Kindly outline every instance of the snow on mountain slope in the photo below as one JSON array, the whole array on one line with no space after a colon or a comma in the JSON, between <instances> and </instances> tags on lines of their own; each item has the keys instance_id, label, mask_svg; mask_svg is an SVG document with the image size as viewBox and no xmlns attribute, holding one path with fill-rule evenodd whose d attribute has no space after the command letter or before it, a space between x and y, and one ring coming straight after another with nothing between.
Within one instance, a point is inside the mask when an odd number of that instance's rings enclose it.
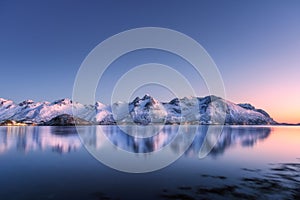
<instances>
[{"instance_id":1,"label":"snow on mountain slope","mask_svg":"<svg viewBox=\"0 0 300 200\"><path fill-rule=\"evenodd\" d=\"M15 111L17 106L13 101L4 99L2 98L0 98L0 121L7 119L8 119L15 114Z\"/></svg>"},{"instance_id":2,"label":"snow on mountain slope","mask_svg":"<svg viewBox=\"0 0 300 200\"><path fill-rule=\"evenodd\" d=\"M146 125L154 123L169 124L189 123L190 124L267 124L277 124L264 110L258 109L249 104L235 104L231 102L215 96L209 96L201 98L197 97L187 97L180 99L176 98L167 103L162 103L147 94L141 98L137 97L133 101L128 103L124 102L116 102L111 106L107 106L97 101L94 105L85 105L75 102L69 99L63 99L52 102L34 102L30 99L17 104L10 100L0 98L0 121L11 120L15 121L40 123L47 122L56 117L64 114L73 115L72 106L74 110L74 116L98 124L115 124L116 122L126 124L137 124Z\"/></svg>"},{"instance_id":3,"label":"snow on mountain slope","mask_svg":"<svg viewBox=\"0 0 300 200\"><path fill-rule=\"evenodd\" d=\"M161 103L152 97L148 95L145 95L141 100L138 96L130 103L129 104L125 102L118 102L114 104L113 104L112 108L116 121L120 123L134 123L146 125L150 123L164 123L167 113L162 103Z\"/></svg>"},{"instance_id":4,"label":"snow on mountain slope","mask_svg":"<svg viewBox=\"0 0 300 200\"><path fill-rule=\"evenodd\" d=\"M72 108L74 108L74 112L76 116L90 121L96 122L103 120L110 112L106 110L106 106L98 102L94 105L83 105L79 103L73 103L72 100L66 98L52 102L53 103L47 102L34 102L30 100L24 101L22 103L16 104L10 100L0 99L0 121L8 120L21 121L28 121L37 123L46 122L60 115L66 114L73 115Z\"/></svg>"},{"instance_id":5,"label":"snow on mountain slope","mask_svg":"<svg viewBox=\"0 0 300 200\"><path fill-rule=\"evenodd\" d=\"M276 122L264 111L260 109L247 109L239 105L215 96L207 96L203 98L195 97L179 99L174 99L168 103L164 104L169 113L167 122L171 124L173 123L177 123L181 120L184 122L189 122L191 123L196 121L201 124L240 124L238 125L247 124L276 124Z\"/></svg>"},{"instance_id":6,"label":"snow on mountain slope","mask_svg":"<svg viewBox=\"0 0 300 200\"><path fill-rule=\"evenodd\" d=\"M186 97L182 99L175 98L168 103L164 103L164 106L167 111L168 115L167 116L167 123L170 124L185 122L190 122L190 123L194 122L199 121L201 113L200 112L198 99L196 97L192 97L188 98Z\"/></svg>"}]
</instances>

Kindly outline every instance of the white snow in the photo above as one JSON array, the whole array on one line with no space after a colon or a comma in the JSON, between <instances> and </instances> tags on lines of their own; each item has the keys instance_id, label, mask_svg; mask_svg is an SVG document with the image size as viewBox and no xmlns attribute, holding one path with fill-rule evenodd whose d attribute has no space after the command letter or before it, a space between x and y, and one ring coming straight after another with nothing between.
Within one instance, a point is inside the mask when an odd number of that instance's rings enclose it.
<instances>
[{"instance_id":1,"label":"white snow","mask_svg":"<svg viewBox=\"0 0 300 200\"><path fill-rule=\"evenodd\" d=\"M137 98L133 101L129 103L123 102L116 102L111 107L96 101L94 105L84 105L66 98L52 102L34 102L31 100L24 101L18 104L10 100L0 98L0 122L8 119L18 121L30 121L39 123L48 121L59 115L66 114L73 115L88 121L112 123L115 121L122 123L136 123L145 125L153 123L178 123L183 122L192 123L196 122L202 124L220 124L224 118L224 114L226 114L226 123L231 124L257 124L261 123L265 124L272 123L276 123L272 119L257 111L249 108L252 108L250 104L245 108L226 100L216 97L203 97L205 98L192 97L180 99L175 99L167 103L162 103L155 99L149 95L146 95L142 98Z\"/></svg>"}]
</instances>

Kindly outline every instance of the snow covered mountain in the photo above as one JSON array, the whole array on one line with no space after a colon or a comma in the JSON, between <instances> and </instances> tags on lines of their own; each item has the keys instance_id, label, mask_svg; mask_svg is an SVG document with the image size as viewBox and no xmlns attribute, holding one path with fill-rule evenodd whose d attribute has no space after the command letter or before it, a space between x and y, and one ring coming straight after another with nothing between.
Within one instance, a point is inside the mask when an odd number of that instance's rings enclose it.
<instances>
[{"instance_id":1,"label":"snow covered mountain","mask_svg":"<svg viewBox=\"0 0 300 200\"><path fill-rule=\"evenodd\" d=\"M63 99L52 102L34 102L31 100L24 101L18 104L10 100L0 98L0 122L4 123L7 119L19 122L56 125L54 122L78 122L84 122L85 125L87 121L93 124L139 124L143 125L154 124L177 124L181 123L196 124L254 124L276 124L276 122L270 117L268 113L261 109L257 109L250 104L236 104L221 98L214 96L207 96L202 98L196 97L184 98L180 99L176 98L168 102L160 102L149 95L146 95L142 98L136 97L131 103L121 102L117 102L110 106L97 102L93 105L84 105L77 102L73 102L69 99ZM72 111L72 106L74 110L74 114Z\"/></svg>"},{"instance_id":2,"label":"snow covered mountain","mask_svg":"<svg viewBox=\"0 0 300 200\"><path fill-rule=\"evenodd\" d=\"M167 115L168 114L165 108L162 103L152 97L148 95L145 95L141 100L138 96L131 102L129 104L125 102L118 102L113 104L112 106L112 110L115 117L115 120L119 123L135 123L145 125L152 123L164 123Z\"/></svg>"},{"instance_id":3,"label":"snow covered mountain","mask_svg":"<svg viewBox=\"0 0 300 200\"><path fill-rule=\"evenodd\" d=\"M65 114L69 115L73 115L72 110L72 106L74 106L74 110L78 116L75 116L85 119L92 122L97 122L101 121L110 114L107 107L99 102L96 102L95 105L84 105L79 103L73 102L69 99L63 99L52 102L34 102L31 100L27 100L17 104L10 100L0 98L0 121L11 120L22 122L29 122L41 124L42 123L47 122L56 117Z\"/></svg>"}]
</instances>

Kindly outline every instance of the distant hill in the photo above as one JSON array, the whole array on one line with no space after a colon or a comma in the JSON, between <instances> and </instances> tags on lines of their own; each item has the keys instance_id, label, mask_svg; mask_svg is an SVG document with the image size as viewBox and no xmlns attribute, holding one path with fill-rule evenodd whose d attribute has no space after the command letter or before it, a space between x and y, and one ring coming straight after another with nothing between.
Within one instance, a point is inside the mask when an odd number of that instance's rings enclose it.
<instances>
[{"instance_id":1,"label":"distant hill","mask_svg":"<svg viewBox=\"0 0 300 200\"><path fill-rule=\"evenodd\" d=\"M16 103L10 100L0 98L0 122L5 126L7 121L12 125L15 123L45 125L70 125L79 124L83 125L94 124L103 124L110 125L118 123L123 124L139 124L143 125L156 124L178 124L182 123L191 124L218 124L241 125L265 125L269 124L273 125L278 123L272 119L266 111L256 108L250 104L236 104L224 99L214 96L182 98L182 99L175 98L169 102L160 102L148 94L141 98L137 97L131 102L117 102L109 106L97 101L94 105L84 105L66 98L52 102L34 102L31 100L27 100L20 103Z\"/></svg>"}]
</instances>

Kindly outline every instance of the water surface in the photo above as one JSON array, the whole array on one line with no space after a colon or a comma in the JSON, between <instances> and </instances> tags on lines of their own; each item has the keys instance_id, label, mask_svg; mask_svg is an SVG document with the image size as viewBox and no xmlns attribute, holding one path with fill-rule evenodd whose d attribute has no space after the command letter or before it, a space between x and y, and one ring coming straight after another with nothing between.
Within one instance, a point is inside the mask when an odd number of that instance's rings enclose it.
<instances>
[{"instance_id":1,"label":"water surface","mask_svg":"<svg viewBox=\"0 0 300 200\"><path fill-rule=\"evenodd\" d=\"M229 126L225 127L220 137L210 137L210 143L216 144L210 153L205 158L199 159L199 152L206 134L207 127L203 126L198 127L196 134L191 145L187 151L182 152L182 140L176 139L177 126L166 126L154 137L137 139L124 133L117 126L102 126L106 136L116 148L110 150L111 154L121 151L128 151L143 156L145 160L150 159L142 153L150 153L166 149L169 156L183 154L179 159L167 167L157 171L141 174L133 174L121 172L108 167L97 160L87 151L82 141L97 152L107 151L107 144L104 139L97 131L100 127L93 126L80 128L82 138L80 139L75 127L0 127L0 199L124 199L222 199L226 198L237 199L267 199L278 198L295 199L299 198L300 178L300 127L274 126ZM187 125L187 139L190 131L195 129Z\"/></svg>"}]
</instances>

